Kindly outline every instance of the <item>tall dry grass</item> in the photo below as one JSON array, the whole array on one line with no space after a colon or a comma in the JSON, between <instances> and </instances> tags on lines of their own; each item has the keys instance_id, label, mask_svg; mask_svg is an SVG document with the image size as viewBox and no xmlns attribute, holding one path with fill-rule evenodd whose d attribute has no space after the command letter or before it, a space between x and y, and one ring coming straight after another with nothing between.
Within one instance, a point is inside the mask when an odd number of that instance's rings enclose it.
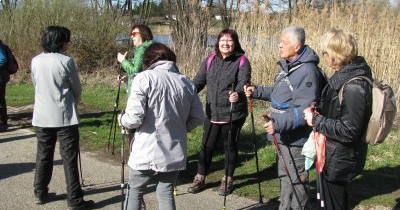
<instances>
[{"instance_id":1,"label":"tall dry grass","mask_svg":"<svg viewBox=\"0 0 400 210\"><path fill-rule=\"evenodd\" d=\"M283 13L267 14L262 12L262 8L253 7L253 11L236 13L234 19L232 27L238 31L241 43L252 65L252 81L256 84L271 84L276 73L276 62L279 58L277 47L281 29L291 25L303 26L306 31L306 43L320 53L319 39L330 27L338 27L353 33L358 41L360 55L364 56L371 66L377 79L386 81L394 88L399 102L400 86L398 69L400 65L400 17L398 8L371 4L354 4L345 6L318 9L300 8L293 12L293 23L289 24L287 14ZM91 10L83 5L80 0L55 0L51 1L43 0L22 1L22 5L13 11L0 11L0 38L12 47L21 65L21 70L12 80L17 81L29 81L29 65L32 58L41 51L40 42L42 30L51 24L64 25L72 30L72 44L70 52L76 59L81 73L85 78L85 82L94 83L103 80L114 81L118 68L115 62L116 52L124 50L115 45L115 38L117 33L127 33L132 23L116 11L108 12ZM216 35L222 28L210 27L211 17L210 12L206 10L201 11L194 1L180 1L183 5L177 5L170 11L182 9L177 15L179 21L171 23L169 32L176 41L172 46L178 57L179 66L183 72L193 77L198 69L200 63L212 49L204 47L201 42L207 34ZM322 61L321 66L330 76L332 72ZM150 26L158 31L166 31L160 27Z\"/></svg>"},{"instance_id":2,"label":"tall dry grass","mask_svg":"<svg viewBox=\"0 0 400 210\"><path fill-rule=\"evenodd\" d=\"M253 73L252 74L253 82L257 84L271 84L276 70L276 62L279 58L277 52L277 47L280 31L284 28L290 25L294 25L303 26L306 31L306 43L320 54L320 38L329 28L336 27L341 28L352 33L356 37L359 48L359 54L365 57L367 61L371 66L377 80L382 80L391 85L397 96L397 102L400 103L400 84L399 80L400 52L400 17L398 8L371 4L360 4L339 7L316 9L299 8L293 15L293 22L289 24L286 14L278 14L270 15L257 12L257 7L252 11L252 15L244 14L238 14L234 27L238 32L242 43L252 64ZM321 60L321 66L329 76L334 72Z\"/></svg>"}]
</instances>

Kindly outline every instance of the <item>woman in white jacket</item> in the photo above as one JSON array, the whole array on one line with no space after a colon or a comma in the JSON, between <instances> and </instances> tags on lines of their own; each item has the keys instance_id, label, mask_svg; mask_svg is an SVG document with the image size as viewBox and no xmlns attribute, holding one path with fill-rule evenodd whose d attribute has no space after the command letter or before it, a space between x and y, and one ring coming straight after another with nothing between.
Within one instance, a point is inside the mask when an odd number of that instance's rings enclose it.
<instances>
[{"instance_id":1,"label":"woman in white jacket","mask_svg":"<svg viewBox=\"0 0 400 210\"><path fill-rule=\"evenodd\" d=\"M128 191L124 209L140 209L140 202L148 184L151 179L157 179L157 188L156 192L159 203L159 209L167 210L176 209L173 194L173 187L179 171L186 169L187 149L187 140L186 133L202 123L204 119L202 105L194 85L188 77L180 73L176 65L176 56L172 50L160 43L155 43L145 51L143 65L145 71L138 74L133 81L125 112L120 118L120 124L126 129L136 129L128 164L130 168L129 174Z\"/></svg>"}]
</instances>

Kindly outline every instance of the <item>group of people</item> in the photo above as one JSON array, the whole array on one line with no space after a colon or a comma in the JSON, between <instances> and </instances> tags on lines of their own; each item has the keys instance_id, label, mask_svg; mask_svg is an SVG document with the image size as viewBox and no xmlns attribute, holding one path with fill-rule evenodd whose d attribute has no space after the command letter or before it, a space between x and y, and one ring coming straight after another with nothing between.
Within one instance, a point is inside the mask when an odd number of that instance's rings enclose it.
<instances>
[{"instance_id":1,"label":"group of people","mask_svg":"<svg viewBox=\"0 0 400 210\"><path fill-rule=\"evenodd\" d=\"M234 173L237 161L240 132L248 114L247 100L259 99L271 101L270 118L263 126L269 137L277 139L282 156L278 161L278 174L281 186L279 210L307 209L309 198L308 172L305 168L305 157L300 153L312 130L326 135L326 161L323 173L323 195L325 199L325 209L348 209L346 187L354 172L355 150L363 146L361 138L366 129L371 112L372 95L368 81L355 80L346 85L343 92L343 101L338 102L338 92L342 85L354 77L361 75L372 79L371 70L363 57L358 56L357 43L352 35L339 29L331 29L323 37L321 44L322 59L336 72L328 79L318 66L320 61L318 54L309 46L305 44L306 37L303 27L291 26L282 30L279 43L278 71L273 86L251 85L251 66L241 46L237 32L231 29L225 29L220 32L215 43L215 52L204 59L195 77L191 79L180 72L176 62L176 54L163 44L152 41L153 35L147 26L139 24L132 27L130 37L135 50L132 60L126 59L127 53L118 53L117 60L127 75L118 79L128 83L128 99L125 111L118 116L120 126L128 130L136 130L130 137L132 142L128 165L130 169L124 209L140 209L143 195L150 180L157 180L156 192L160 210L176 209L173 191L179 172L186 169L187 159L187 140L186 133L203 123L203 135L201 149L199 153L197 172L187 192L196 193L204 189L206 178L209 173L213 154L218 143L223 143L225 154L225 173L217 190L220 195L226 195L232 192L234 185ZM78 160L79 152L79 116L77 107L81 94L81 85L75 60L67 54L71 33L66 27L50 26L43 33L42 42L43 52L32 59L31 74L35 92L35 101L32 123L35 128L38 141L34 187L35 203L42 204L49 200L48 185L51 179L55 144L58 138L66 177L68 205L70 209L84 209L93 206L93 200L84 200L79 180ZM205 113L198 94L206 87ZM2 69L4 53L0 46L0 73ZM317 102L317 108L311 107L312 102Z\"/></svg>"},{"instance_id":2,"label":"group of people","mask_svg":"<svg viewBox=\"0 0 400 210\"><path fill-rule=\"evenodd\" d=\"M357 42L351 34L339 29L331 29L322 37L321 46L323 59L335 72L329 80L319 65L320 59L317 53L305 43L306 38L304 28L295 26L291 26L282 30L279 43L278 73L272 86L251 86L251 66L241 46L237 32L231 29L224 29L218 34L213 53L203 60L195 77L191 80L180 73L176 65L176 56L169 48L162 44L140 45L144 42L141 33L148 34L150 29L141 25L132 26L131 38L136 49L144 48L142 72L135 76L129 72L128 66L137 64L136 53L130 65L125 58L125 54L118 54L118 58L132 83L125 113L119 117L121 126L128 129L137 129L133 137L132 149L128 163L130 170L127 198L125 202L126 209L140 209L140 204L148 182L156 178L159 209L175 209L173 189L179 171L186 168L186 133L203 122L203 135L201 149L199 153L197 172L187 192L196 194L206 186L205 181L210 169L213 153L218 143L223 143L225 154L225 173L217 190L219 194L225 196L233 191L234 173L237 161L240 132L248 114L247 101L254 99L271 101L271 111L268 115L269 120L263 126L269 137L277 139L281 156L278 160L278 173L281 189L279 210L309 209L309 176L305 166L305 158L302 154L302 149L312 130L326 135L326 161L323 173L321 193L325 200L325 209L348 209L346 186L356 174L357 151L368 146L362 141L372 110L372 92L368 81L359 80L350 82L344 89L342 102L338 100L338 90L350 79L357 76L363 76L372 79L372 73L364 58L358 55ZM196 94L207 87L204 118L201 102Z\"/></svg>"}]
</instances>

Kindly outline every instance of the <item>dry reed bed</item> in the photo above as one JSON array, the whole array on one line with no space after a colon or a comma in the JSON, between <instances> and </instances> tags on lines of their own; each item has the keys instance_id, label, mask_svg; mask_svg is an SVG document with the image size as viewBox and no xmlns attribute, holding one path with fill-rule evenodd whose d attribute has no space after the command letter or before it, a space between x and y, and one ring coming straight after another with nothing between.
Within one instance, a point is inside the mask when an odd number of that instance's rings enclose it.
<instances>
[{"instance_id":1,"label":"dry reed bed","mask_svg":"<svg viewBox=\"0 0 400 210\"><path fill-rule=\"evenodd\" d=\"M235 14L233 26L238 32L243 47L252 64L252 79L254 84L271 84L276 73L276 62L279 57L277 47L280 31L290 25L300 25L306 29L306 42L319 53L320 52L319 39L325 31L332 27L339 27L353 33L358 40L359 48L359 53L365 57L371 66L377 79L386 81L394 88L399 104L400 88L398 69L400 65L400 53L398 49L400 45L400 18L398 8L393 8L376 5L359 5L318 9L300 8L293 12L293 21L289 25L287 14L283 13L270 15L262 12L261 8L254 8L252 12ZM87 83L97 82L104 78L111 82L119 70L115 67L115 53L124 49L119 49L114 45L115 35L122 32L128 32L129 28L127 21L121 14L109 12L96 12L81 6L78 0L65 1L55 0L51 4L46 1L33 0L31 1L24 1L22 6L11 13L7 11L0 13L0 38L6 41L14 50L21 65L21 70L12 80L18 82L29 81L29 63L33 56L40 52L40 34L45 27L51 24L58 24L67 26L72 30L73 34L71 53L76 58L82 75L88 79ZM170 24L170 32L176 38L175 43L172 47L176 52L181 70L192 78L197 70L200 63L212 49L203 47L200 41L208 34L203 31L213 31L211 35L215 35L216 29L210 27L211 16L210 11L198 12L198 6L193 4L177 15L190 22ZM330 76L332 72L322 61L321 66Z\"/></svg>"},{"instance_id":2,"label":"dry reed bed","mask_svg":"<svg viewBox=\"0 0 400 210\"><path fill-rule=\"evenodd\" d=\"M326 8L317 10L301 8L294 12L293 22L289 24L285 15L277 15L273 17L267 14L258 13L258 15L248 16L244 14L239 14L235 26L240 35L241 41L252 64L253 74L252 72L253 82L259 84L271 84L276 70L276 62L278 58L277 49L277 45L280 33L280 30L290 25L295 25L303 26L306 31L306 42L320 54L320 38L329 28L334 27L341 28L354 34L358 42L360 55L364 56L372 68L377 80L383 80L392 86L395 91L399 105L400 88L399 77L400 53L398 50L400 46L400 20L399 11L392 8L373 5L358 5L356 6ZM321 66L329 76L333 73L322 60Z\"/></svg>"}]
</instances>

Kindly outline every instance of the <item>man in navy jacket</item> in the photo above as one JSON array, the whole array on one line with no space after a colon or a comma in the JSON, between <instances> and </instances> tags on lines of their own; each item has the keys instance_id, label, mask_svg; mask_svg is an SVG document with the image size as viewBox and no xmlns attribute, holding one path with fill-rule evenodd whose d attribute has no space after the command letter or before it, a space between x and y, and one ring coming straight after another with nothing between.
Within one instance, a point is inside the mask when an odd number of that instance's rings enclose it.
<instances>
[{"instance_id":1,"label":"man in navy jacket","mask_svg":"<svg viewBox=\"0 0 400 210\"><path fill-rule=\"evenodd\" d=\"M280 157L278 163L278 174L281 184L281 199L280 210L293 209L304 209L308 200L307 189L308 177L308 173L305 169L305 161L304 157L301 153L302 148L308 137L311 131L303 117L303 110L310 106L312 102L318 100L325 81L322 73L318 67L319 57L309 46L305 45L305 33L302 27L291 26L283 30L281 34L279 46L280 59L278 63L278 74L275 78L274 85L270 87L262 86L245 86L246 96L264 100L271 101L271 112L269 115L271 120L265 123L264 127L269 136L273 135L277 138L284 162ZM289 174L286 173L285 164L286 164Z\"/></svg>"}]
</instances>

